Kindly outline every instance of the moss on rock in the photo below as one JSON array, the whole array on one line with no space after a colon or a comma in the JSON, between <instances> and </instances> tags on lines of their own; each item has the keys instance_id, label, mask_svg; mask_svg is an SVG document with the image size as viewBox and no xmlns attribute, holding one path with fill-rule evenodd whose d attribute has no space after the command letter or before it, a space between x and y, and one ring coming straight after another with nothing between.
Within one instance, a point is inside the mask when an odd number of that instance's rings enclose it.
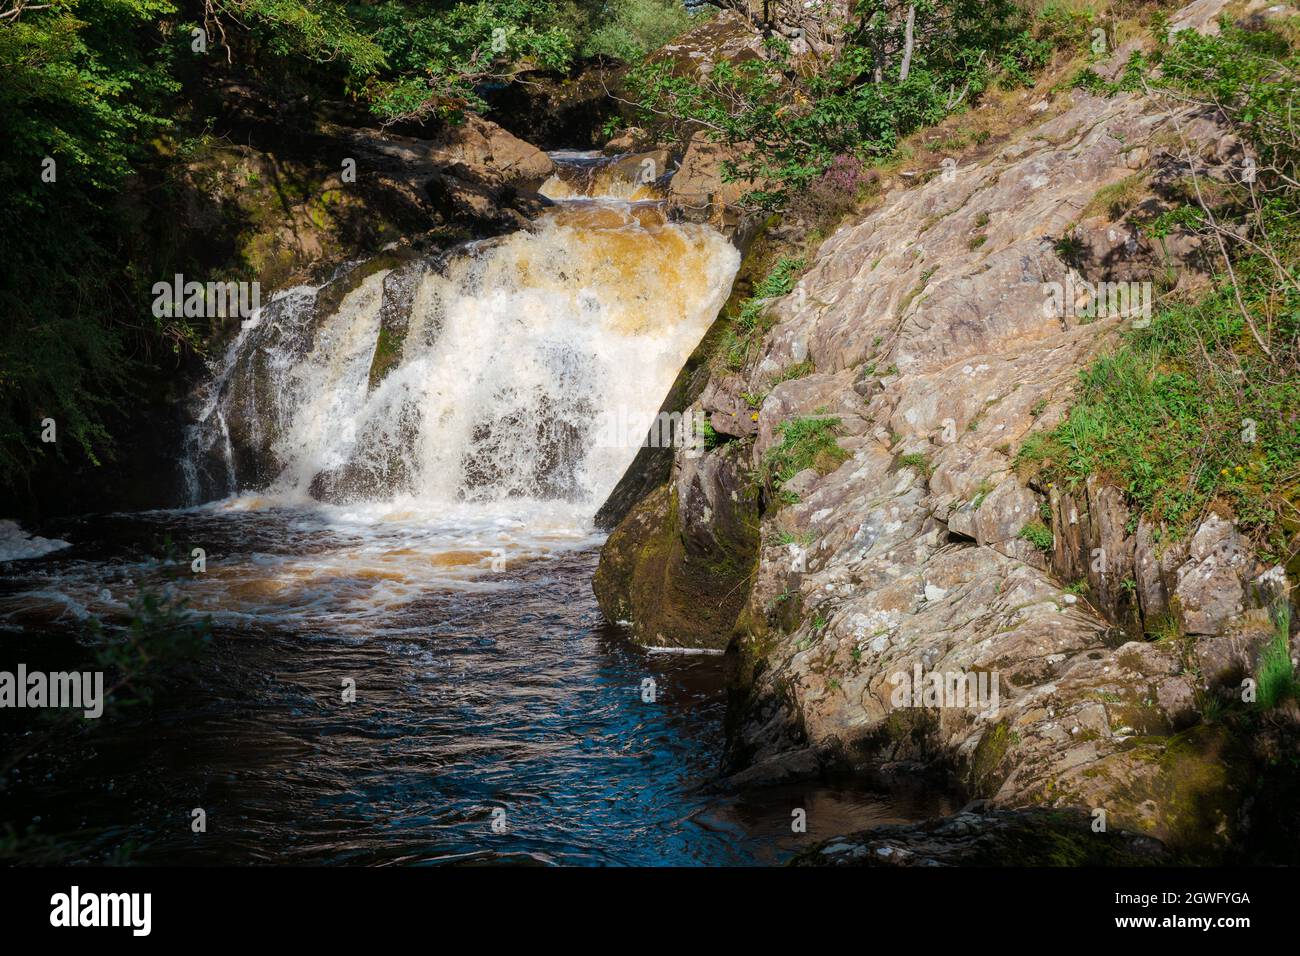
<instances>
[{"instance_id":1,"label":"moss on rock","mask_svg":"<svg viewBox=\"0 0 1300 956\"><path fill-rule=\"evenodd\" d=\"M748 595L747 583L758 552L758 489L744 483L738 457L725 447L712 452L714 468L699 470L700 481L714 482L714 514L706 529L685 526L677 484L663 485L637 504L610 536L603 551L592 585L605 616L613 621L631 623L634 640L643 645L726 648ZM700 493L694 484L688 493Z\"/></svg>"}]
</instances>

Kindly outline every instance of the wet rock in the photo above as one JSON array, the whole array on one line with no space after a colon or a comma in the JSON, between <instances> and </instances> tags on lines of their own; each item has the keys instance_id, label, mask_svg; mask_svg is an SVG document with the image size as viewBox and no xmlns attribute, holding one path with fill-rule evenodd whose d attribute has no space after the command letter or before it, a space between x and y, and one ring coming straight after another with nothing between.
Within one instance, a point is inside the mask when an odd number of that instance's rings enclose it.
<instances>
[{"instance_id":1,"label":"wet rock","mask_svg":"<svg viewBox=\"0 0 1300 956\"><path fill-rule=\"evenodd\" d=\"M318 473L310 483L309 494L314 500L336 504L348 504L373 498L382 493L384 483L382 476L359 464L352 463Z\"/></svg>"},{"instance_id":2,"label":"wet rock","mask_svg":"<svg viewBox=\"0 0 1300 956\"><path fill-rule=\"evenodd\" d=\"M546 153L480 116L469 115L461 125L449 125L429 140L355 130L347 134L361 167L386 170L386 174L427 198L437 213L475 228L481 236L519 227L550 203L535 191L555 169Z\"/></svg>"},{"instance_id":3,"label":"wet rock","mask_svg":"<svg viewBox=\"0 0 1300 956\"><path fill-rule=\"evenodd\" d=\"M427 186L439 209L451 218L468 222L484 224L495 231L522 227L529 217L510 203L515 194L499 174L486 167L475 167L459 162L444 167L432 176Z\"/></svg>"},{"instance_id":4,"label":"wet rock","mask_svg":"<svg viewBox=\"0 0 1300 956\"><path fill-rule=\"evenodd\" d=\"M822 843L796 856L792 866L868 866L883 867L988 866L1156 866L1168 863L1169 853L1159 840L1124 830L1094 832L1090 815L1075 811L969 809L949 817L912 824L885 825Z\"/></svg>"},{"instance_id":5,"label":"wet rock","mask_svg":"<svg viewBox=\"0 0 1300 956\"><path fill-rule=\"evenodd\" d=\"M463 163L471 167L486 167L497 173L506 184L530 183L539 184L554 171L554 166L548 155L537 147L513 135L493 122L469 113L461 124L448 126L439 137L430 142L428 149L431 158L440 164Z\"/></svg>"},{"instance_id":6,"label":"wet rock","mask_svg":"<svg viewBox=\"0 0 1300 956\"><path fill-rule=\"evenodd\" d=\"M603 174L613 180L642 185L652 185L666 175L669 170L670 156L667 150L658 149L627 154L618 158L604 168Z\"/></svg>"},{"instance_id":7,"label":"wet rock","mask_svg":"<svg viewBox=\"0 0 1300 956\"><path fill-rule=\"evenodd\" d=\"M388 372L399 364L408 330L416 292L421 279L429 268L428 261L416 259L395 268L384 278L380 316L380 327L369 375L370 388L375 388ZM430 332L435 335L439 330L435 329Z\"/></svg>"},{"instance_id":8,"label":"wet rock","mask_svg":"<svg viewBox=\"0 0 1300 956\"><path fill-rule=\"evenodd\" d=\"M638 127L628 127L607 141L602 150L605 155L611 156L648 150L653 144L653 136L645 130Z\"/></svg>"},{"instance_id":9,"label":"wet rock","mask_svg":"<svg viewBox=\"0 0 1300 956\"><path fill-rule=\"evenodd\" d=\"M631 624L633 638L642 645L724 648L745 598L743 584L750 572L757 544L757 489L750 484L740 448L731 443L696 459L685 459L671 482L659 488L634 508L609 537L592 585L606 618Z\"/></svg>"}]
</instances>

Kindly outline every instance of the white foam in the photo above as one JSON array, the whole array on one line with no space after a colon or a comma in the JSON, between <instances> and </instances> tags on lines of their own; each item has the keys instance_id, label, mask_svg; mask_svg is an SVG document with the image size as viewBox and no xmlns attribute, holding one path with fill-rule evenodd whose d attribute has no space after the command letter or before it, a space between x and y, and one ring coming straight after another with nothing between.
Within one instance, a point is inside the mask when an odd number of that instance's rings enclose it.
<instances>
[{"instance_id":1,"label":"white foam","mask_svg":"<svg viewBox=\"0 0 1300 956\"><path fill-rule=\"evenodd\" d=\"M0 519L0 561L25 560L39 557L70 546L69 542L56 539L48 539L26 533L16 521Z\"/></svg>"}]
</instances>

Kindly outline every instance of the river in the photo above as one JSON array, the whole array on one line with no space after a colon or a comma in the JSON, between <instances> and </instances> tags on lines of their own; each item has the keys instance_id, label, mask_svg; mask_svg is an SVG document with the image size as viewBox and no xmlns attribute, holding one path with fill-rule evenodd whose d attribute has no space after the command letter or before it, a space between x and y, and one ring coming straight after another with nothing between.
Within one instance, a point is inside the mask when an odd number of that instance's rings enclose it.
<instances>
[{"instance_id":1,"label":"river","mask_svg":"<svg viewBox=\"0 0 1300 956\"><path fill-rule=\"evenodd\" d=\"M198 394L182 457L188 507L67 519L40 530L69 546L0 565L3 668L90 668L95 646L129 624L140 594L159 594L209 624L210 643L146 708L119 709L55 748L39 746L8 771L0 804L12 826L59 841L75 862L288 863L754 864L779 862L815 840L881 823L912 820L952 810L948 797L922 784L878 790L847 780L738 792L720 777L726 692L722 657L638 648L601 615L590 590L602 537L591 520L636 453L636 441L609 441L608 421L648 420L725 299L740 257L709 227L667 222L650 183L619 181L591 154L564 153L545 193L560 201L529 231L379 268L351 262L321 283L279 292L231 341ZM13 749L43 732L8 713L4 730Z\"/></svg>"}]
</instances>

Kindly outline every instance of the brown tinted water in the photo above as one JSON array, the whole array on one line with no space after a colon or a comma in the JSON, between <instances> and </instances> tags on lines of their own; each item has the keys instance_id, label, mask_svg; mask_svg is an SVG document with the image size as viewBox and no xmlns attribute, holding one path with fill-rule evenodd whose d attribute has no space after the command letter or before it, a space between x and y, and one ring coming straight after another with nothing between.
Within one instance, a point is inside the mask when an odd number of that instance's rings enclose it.
<instances>
[{"instance_id":1,"label":"brown tinted water","mask_svg":"<svg viewBox=\"0 0 1300 956\"><path fill-rule=\"evenodd\" d=\"M428 523L349 526L330 511L207 509L85 519L52 530L74 546L34 561L0 563L0 666L51 670L91 665L85 618L123 622L125 601L143 588L179 594L212 617L213 640L148 710L113 709L86 732L39 747L8 773L0 797L0 819L54 841L76 862L402 864L465 862L589 865L778 863L814 840L880 823L915 819L951 810L950 799L924 786L881 792L848 780L738 793L719 782L725 699L721 658L645 653L601 617L589 587L598 554L589 540L533 545L533 556L493 573L474 562L485 548ZM3 713L6 753L30 740L31 711ZM208 572L191 574L188 561L159 562L169 548L186 556L195 541L208 551ZM792 811L807 810L807 834L791 833ZM206 811L207 833L191 833L191 810ZM356 680L356 703L341 701L344 678ZM504 810L505 832L493 832L493 810ZM654 703L642 699L645 680L655 681Z\"/></svg>"}]
</instances>

